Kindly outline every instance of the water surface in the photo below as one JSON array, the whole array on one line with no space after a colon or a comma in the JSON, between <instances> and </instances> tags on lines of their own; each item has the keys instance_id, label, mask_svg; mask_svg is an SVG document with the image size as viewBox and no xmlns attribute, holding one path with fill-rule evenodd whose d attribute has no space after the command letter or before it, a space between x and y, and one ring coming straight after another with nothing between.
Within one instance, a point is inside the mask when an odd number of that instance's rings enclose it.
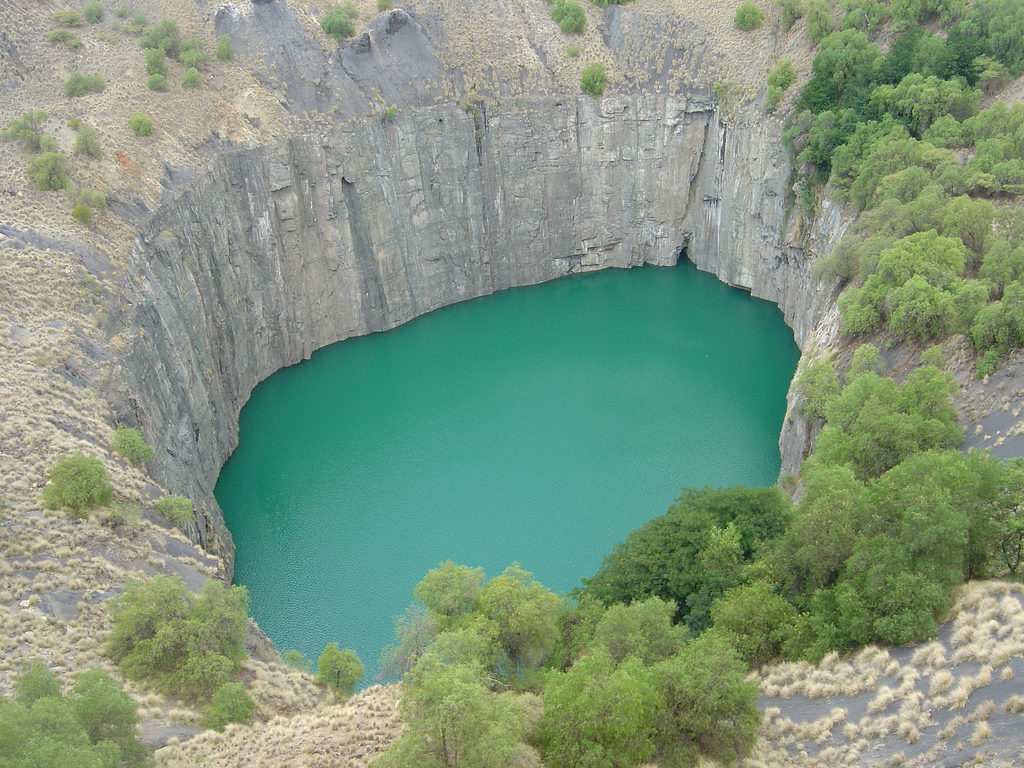
<instances>
[{"instance_id":1,"label":"water surface","mask_svg":"<svg viewBox=\"0 0 1024 768\"><path fill-rule=\"evenodd\" d=\"M678 267L604 271L506 292L439 310L389 332L345 341L317 352L310 361L279 371L258 386L240 415L240 447L222 469L216 492L237 547L236 581L249 587L252 614L282 652L295 647L314 660L328 641L357 650L372 679L381 648L393 640L393 619L408 607L415 584L443 559L484 568L490 577L517 561L554 591L569 591L598 568L603 555L637 526L664 512L683 486L772 485L779 471L778 437L798 351L777 307L725 286L686 263Z\"/></svg>"}]
</instances>

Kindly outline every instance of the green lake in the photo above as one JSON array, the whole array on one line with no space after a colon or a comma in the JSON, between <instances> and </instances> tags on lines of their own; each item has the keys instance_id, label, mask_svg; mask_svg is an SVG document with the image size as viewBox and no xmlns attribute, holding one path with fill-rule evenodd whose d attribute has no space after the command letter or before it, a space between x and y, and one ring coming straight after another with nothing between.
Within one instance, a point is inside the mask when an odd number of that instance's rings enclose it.
<instances>
[{"instance_id":1,"label":"green lake","mask_svg":"<svg viewBox=\"0 0 1024 768\"><path fill-rule=\"evenodd\" d=\"M603 271L509 291L445 308L386 333L353 339L320 350L307 362L279 371L258 386L240 415L241 444L222 470L216 491L237 548L236 581L249 589L251 613L282 652L295 648L314 660L330 640L357 651L373 683L380 650L394 639L394 619L408 608L415 584L442 560L483 567L490 578L516 561L554 591L567 592L596 570L605 554L633 529L665 511L683 486L773 485L780 467L778 440L798 350L776 307L722 284L685 262L677 267Z\"/></svg>"}]
</instances>

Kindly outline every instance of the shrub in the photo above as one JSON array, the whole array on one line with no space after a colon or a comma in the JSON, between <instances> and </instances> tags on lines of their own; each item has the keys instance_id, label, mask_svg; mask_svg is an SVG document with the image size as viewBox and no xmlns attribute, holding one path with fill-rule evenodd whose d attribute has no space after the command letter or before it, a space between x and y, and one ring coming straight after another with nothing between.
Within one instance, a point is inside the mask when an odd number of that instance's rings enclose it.
<instances>
[{"instance_id":1,"label":"shrub","mask_svg":"<svg viewBox=\"0 0 1024 768\"><path fill-rule=\"evenodd\" d=\"M60 683L46 665L40 659L33 659L23 665L20 673L15 681L14 688L18 702L28 708L37 700L48 697L59 697L61 693Z\"/></svg>"},{"instance_id":2,"label":"shrub","mask_svg":"<svg viewBox=\"0 0 1024 768\"><path fill-rule=\"evenodd\" d=\"M551 12L553 18L559 25L562 31L567 34L582 34L585 27L585 14L581 5L574 0L556 0Z\"/></svg>"},{"instance_id":3,"label":"shrub","mask_svg":"<svg viewBox=\"0 0 1024 768\"><path fill-rule=\"evenodd\" d=\"M67 28L84 26L85 22L81 15L76 11L70 10L56 11L51 17L55 24L60 27L67 27Z\"/></svg>"},{"instance_id":4,"label":"shrub","mask_svg":"<svg viewBox=\"0 0 1024 768\"><path fill-rule=\"evenodd\" d=\"M241 683L227 682L218 687L212 697L211 703L202 710L200 722L204 728L220 731L229 723L245 723L249 721L254 711L254 703Z\"/></svg>"},{"instance_id":5,"label":"shrub","mask_svg":"<svg viewBox=\"0 0 1024 768\"><path fill-rule=\"evenodd\" d=\"M388 121L394 121L397 115L397 106L392 105L385 108L383 115L384 119Z\"/></svg>"},{"instance_id":6,"label":"shrub","mask_svg":"<svg viewBox=\"0 0 1024 768\"><path fill-rule=\"evenodd\" d=\"M136 136L144 137L153 135L153 127L151 119L145 114L140 112L135 112L130 117L128 123L130 128Z\"/></svg>"},{"instance_id":7,"label":"shrub","mask_svg":"<svg viewBox=\"0 0 1024 768\"><path fill-rule=\"evenodd\" d=\"M567 52L569 56L574 58L579 56L580 50L578 45L573 44L568 47Z\"/></svg>"},{"instance_id":8,"label":"shrub","mask_svg":"<svg viewBox=\"0 0 1024 768\"><path fill-rule=\"evenodd\" d=\"M186 69L195 69L200 70L205 66L207 59L206 54L200 49L191 48L187 49L182 48L179 58L180 61Z\"/></svg>"},{"instance_id":9,"label":"shrub","mask_svg":"<svg viewBox=\"0 0 1024 768\"><path fill-rule=\"evenodd\" d=\"M818 44L834 30L834 21L827 0L809 0L807 7L807 24L809 37L813 43Z\"/></svg>"},{"instance_id":10,"label":"shrub","mask_svg":"<svg viewBox=\"0 0 1024 768\"><path fill-rule=\"evenodd\" d=\"M583 92L595 97L603 94L606 82L606 71L603 63L597 62L589 64L582 69L580 80L580 85Z\"/></svg>"},{"instance_id":11,"label":"shrub","mask_svg":"<svg viewBox=\"0 0 1024 768\"><path fill-rule=\"evenodd\" d=\"M164 18L140 38L140 47L145 48L161 48L169 57L176 58L180 49L180 32L176 23L172 20Z\"/></svg>"},{"instance_id":12,"label":"shrub","mask_svg":"<svg viewBox=\"0 0 1024 768\"><path fill-rule=\"evenodd\" d=\"M126 19L130 17L130 12L127 6L121 5L114 12L115 16L121 19Z\"/></svg>"},{"instance_id":13,"label":"shrub","mask_svg":"<svg viewBox=\"0 0 1024 768\"><path fill-rule=\"evenodd\" d=\"M46 152L38 157L29 158L29 176L40 190L57 190L64 189L70 184L66 171L66 161L62 154L55 152Z\"/></svg>"},{"instance_id":14,"label":"shrub","mask_svg":"<svg viewBox=\"0 0 1024 768\"><path fill-rule=\"evenodd\" d=\"M767 79L768 86L775 86L784 91L796 81L796 75L791 58L786 58L781 60L769 75Z\"/></svg>"},{"instance_id":15,"label":"shrub","mask_svg":"<svg viewBox=\"0 0 1024 768\"><path fill-rule=\"evenodd\" d=\"M147 23L147 17L141 13L137 13L132 16L129 24L133 33L141 35Z\"/></svg>"},{"instance_id":16,"label":"shrub","mask_svg":"<svg viewBox=\"0 0 1024 768\"><path fill-rule=\"evenodd\" d=\"M202 86L202 76L197 69L193 68L188 69L185 73L182 79L182 86L188 88L196 88Z\"/></svg>"},{"instance_id":17,"label":"shrub","mask_svg":"<svg viewBox=\"0 0 1024 768\"><path fill-rule=\"evenodd\" d=\"M40 151L43 137L40 132L43 124L47 117L46 113L40 110L36 110L21 114L20 118L13 121L6 131L1 135L4 140L11 140L15 139L23 141L31 151Z\"/></svg>"},{"instance_id":18,"label":"shrub","mask_svg":"<svg viewBox=\"0 0 1024 768\"><path fill-rule=\"evenodd\" d=\"M80 39L67 29L58 29L50 32L46 39L53 43L62 43L71 50L75 50L82 45Z\"/></svg>"},{"instance_id":19,"label":"shrub","mask_svg":"<svg viewBox=\"0 0 1024 768\"><path fill-rule=\"evenodd\" d=\"M321 26L324 32L333 37L339 42L344 39L353 36L355 32L355 27L344 7L340 3L334 5L324 16L321 20Z\"/></svg>"},{"instance_id":20,"label":"shrub","mask_svg":"<svg viewBox=\"0 0 1024 768\"><path fill-rule=\"evenodd\" d=\"M153 449L144 440L139 430L134 428L122 428L115 429L112 442L110 446L110 450L123 456L133 464L141 464L153 457Z\"/></svg>"},{"instance_id":21,"label":"shrub","mask_svg":"<svg viewBox=\"0 0 1024 768\"><path fill-rule=\"evenodd\" d=\"M764 17L760 9L752 2L749 1L741 3L737 10L734 19L734 24L736 28L745 31L750 31L759 28L763 25Z\"/></svg>"},{"instance_id":22,"label":"shrub","mask_svg":"<svg viewBox=\"0 0 1024 768\"><path fill-rule=\"evenodd\" d=\"M231 60L234 58L229 35L223 35L218 38L216 53L217 59L224 61Z\"/></svg>"},{"instance_id":23,"label":"shrub","mask_svg":"<svg viewBox=\"0 0 1024 768\"><path fill-rule=\"evenodd\" d=\"M83 154L89 157L98 158L102 156L102 152L99 140L94 129L90 126L82 124L75 141L74 150L75 154Z\"/></svg>"},{"instance_id":24,"label":"shrub","mask_svg":"<svg viewBox=\"0 0 1024 768\"><path fill-rule=\"evenodd\" d=\"M195 523L195 514L193 502L187 497L179 495L173 495L162 498L156 505L156 512L181 529L188 524Z\"/></svg>"},{"instance_id":25,"label":"shrub","mask_svg":"<svg viewBox=\"0 0 1024 768\"><path fill-rule=\"evenodd\" d=\"M783 29L788 31L799 18L803 15L804 11L803 5L801 0L776 0L781 9L781 15L780 22Z\"/></svg>"},{"instance_id":26,"label":"shrub","mask_svg":"<svg viewBox=\"0 0 1024 768\"><path fill-rule=\"evenodd\" d=\"M71 97L81 96L90 93L95 93L102 92L105 88L105 83L103 79L100 75L84 75L74 71L64 85L64 91L66 96Z\"/></svg>"},{"instance_id":27,"label":"shrub","mask_svg":"<svg viewBox=\"0 0 1024 768\"><path fill-rule=\"evenodd\" d=\"M43 506L49 509L66 508L76 516L83 516L84 511L91 506L109 506L112 498L112 489L106 469L98 458L87 456L79 452L62 458L47 471L51 481L42 491Z\"/></svg>"},{"instance_id":28,"label":"shrub","mask_svg":"<svg viewBox=\"0 0 1024 768\"><path fill-rule=\"evenodd\" d=\"M80 203L72 209L71 214L80 224L89 224L92 219L92 211L87 205Z\"/></svg>"},{"instance_id":29,"label":"shrub","mask_svg":"<svg viewBox=\"0 0 1024 768\"><path fill-rule=\"evenodd\" d=\"M150 48L145 50L145 67L148 75L162 75L166 76L167 71L166 56L165 52L159 48Z\"/></svg>"},{"instance_id":30,"label":"shrub","mask_svg":"<svg viewBox=\"0 0 1024 768\"><path fill-rule=\"evenodd\" d=\"M93 0L85 5L83 10L83 14L86 21L91 24L96 24L103 20L105 11L102 3L97 0Z\"/></svg>"},{"instance_id":31,"label":"shrub","mask_svg":"<svg viewBox=\"0 0 1024 768\"><path fill-rule=\"evenodd\" d=\"M163 75L155 74L149 76L147 80L147 87L152 90L160 92L165 92L168 88L167 78Z\"/></svg>"},{"instance_id":32,"label":"shrub","mask_svg":"<svg viewBox=\"0 0 1024 768\"><path fill-rule=\"evenodd\" d=\"M246 614L248 601L245 587L228 587L216 580L207 581L197 597L189 593L181 579L157 575L148 582L128 580L122 595L110 601L110 614L114 624L103 651L118 664L124 675L130 679L147 681L159 692L194 699L207 699L235 673L245 655L244 642L248 625Z\"/></svg>"},{"instance_id":33,"label":"shrub","mask_svg":"<svg viewBox=\"0 0 1024 768\"><path fill-rule=\"evenodd\" d=\"M350 696L354 693L356 685L365 675L364 667L354 652L349 649L340 650L336 642L332 642L327 644L317 663L318 669L316 678L318 682L327 686L345 696Z\"/></svg>"},{"instance_id":34,"label":"shrub","mask_svg":"<svg viewBox=\"0 0 1024 768\"><path fill-rule=\"evenodd\" d=\"M393 0L377 0L377 4L376 7L379 12L383 12L391 10L394 6Z\"/></svg>"},{"instance_id":35,"label":"shrub","mask_svg":"<svg viewBox=\"0 0 1024 768\"><path fill-rule=\"evenodd\" d=\"M76 203L83 203L95 210L105 210L107 203L106 197L104 193L98 190L88 189L80 191L76 198Z\"/></svg>"}]
</instances>

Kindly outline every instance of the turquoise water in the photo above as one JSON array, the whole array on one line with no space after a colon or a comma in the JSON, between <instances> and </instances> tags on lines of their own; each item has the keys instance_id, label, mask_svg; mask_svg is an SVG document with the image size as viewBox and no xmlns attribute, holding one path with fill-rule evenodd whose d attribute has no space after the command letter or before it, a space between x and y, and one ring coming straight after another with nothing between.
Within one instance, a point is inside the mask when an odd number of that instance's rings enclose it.
<instances>
[{"instance_id":1,"label":"turquoise water","mask_svg":"<svg viewBox=\"0 0 1024 768\"><path fill-rule=\"evenodd\" d=\"M380 650L394 638L394 618L404 612L422 575L444 559L484 568L490 577L517 561L553 591L569 591L598 568L603 555L637 526L665 511L683 486L774 484L780 465L777 443L798 351L776 307L729 288L685 263L678 267L604 271L506 292L439 310L389 332L345 341L317 352L310 361L279 371L258 386L240 415L241 444L222 470L216 492L237 547L236 581L249 587L252 614L282 652L294 647L314 660L330 640L357 651L373 683Z\"/></svg>"}]
</instances>

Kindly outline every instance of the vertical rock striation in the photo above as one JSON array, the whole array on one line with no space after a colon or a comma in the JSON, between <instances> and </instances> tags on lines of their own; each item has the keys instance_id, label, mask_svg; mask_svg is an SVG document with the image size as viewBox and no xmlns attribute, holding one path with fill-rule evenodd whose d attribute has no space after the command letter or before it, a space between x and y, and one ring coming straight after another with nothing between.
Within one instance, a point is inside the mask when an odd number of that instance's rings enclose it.
<instances>
[{"instance_id":1,"label":"vertical rock striation","mask_svg":"<svg viewBox=\"0 0 1024 768\"><path fill-rule=\"evenodd\" d=\"M365 117L323 135L296 137L275 148L250 149L224 144L215 151L206 174L164 206L141 228L112 323L127 339L111 395L122 420L143 425L160 448L153 464L155 477L174 492L191 494L201 508L200 543L231 561L232 545L212 493L221 466L237 444L237 416L253 387L276 370L309 357L318 348L349 337L388 329L442 306L507 288L600 268L674 264L683 251L701 268L780 305L801 344L808 338L829 299L812 286L802 248L778 244L784 225L783 189L788 169L775 124L728 124L707 98L632 97L526 100L493 113L438 106L402 113L395 122Z\"/></svg>"}]
</instances>

